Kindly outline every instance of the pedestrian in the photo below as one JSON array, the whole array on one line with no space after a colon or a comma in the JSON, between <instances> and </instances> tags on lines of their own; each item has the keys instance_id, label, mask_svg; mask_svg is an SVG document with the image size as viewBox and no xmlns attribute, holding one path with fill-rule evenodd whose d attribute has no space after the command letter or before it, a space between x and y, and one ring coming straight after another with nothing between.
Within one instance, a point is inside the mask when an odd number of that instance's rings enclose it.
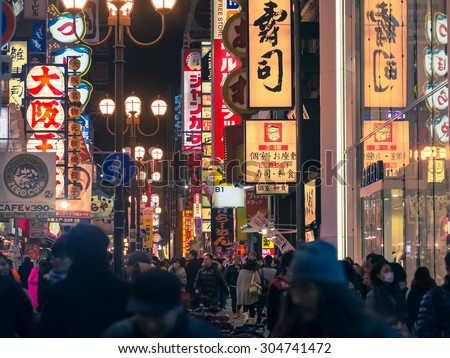
<instances>
[{"instance_id":1,"label":"pedestrian","mask_svg":"<svg viewBox=\"0 0 450 358\"><path fill-rule=\"evenodd\" d=\"M198 257L198 254L196 250L190 250L189 254L189 258L188 260L185 268L187 281L187 290L193 297L194 293L194 282L198 272L201 268L202 264Z\"/></svg>"},{"instance_id":2,"label":"pedestrian","mask_svg":"<svg viewBox=\"0 0 450 358\"><path fill-rule=\"evenodd\" d=\"M226 302L228 295L228 288L225 292L225 290L221 288L220 290L219 297L219 306L221 310L224 310L226 306ZM228 262L226 258L218 258L216 259L217 263L217 266L222 275L224 276L226 268Z\"/></svg>"},{"instance_id":3,"label":"pedestrian","mask_svg":"<svg viewBox=\"0 0 450 358\"><path fill-rule=\"evenodd\" d=\"M72 263L69 269L66 279L51 286L48 291L47 299L43 308L39 324L39 335L45 337L84 338L91 338L100 337L103 331L113 323L126 317L125 307L129 296L129 284L115 277L108 268L107 251L109 240L108 236L97 226L86 224L79 224L69 231L67 238L67 250Z\"/></svg>"},{"instance_id":4,"label":"pedestrian","mask_svg":"<svg viewBox=\"0 0 450 358\"><path fill-rule=\"evenodd\" d=\"M422 266L417 268L414 274L414 278L411 283L411 287L407 295L407 300L406 300L409 318L413 327L415 326L417 321L420 304L422 300L424 295L433 288L437 286L435 281L430 275L428 268Z\"/></svg>"},{"instance_id":5,"label":"pedestrian","mask_svg":"<svg viewBox=\"0 0 450 358\"><path fill-rule=\"evenodd\" d=\"M350 260L344 259L346 260L340 260L340 262L343 268L344 272L345 275L348 282L348 286L349 290L350 290L356 294L356 290L354 284L356 276L356 272L353 266L349 261Z\"/></svg>"},{"instance_id":6,"label":"pedestrian","mask_svg":"<svg viewBox=\"0 0 450 358\"><path fill-rule=\"evenodd\" d=\"M0 255L0 338L14 338L18 337L27 338L33 337L35 326L34 312L32 304L29 298L20 284L16 282L8 275L4 275L2 270L4 266L2 255Z\"/></svg>"},{"instance_id":7,"label":"pedestrian","mask_svg":"<svg viewBox=\"0 0 450 358\"><path fill-rule=\"evenodd\" d=\"M231 300L231 305L232 311L234 318L240 317L240 308L242 307L237 305L237 281L242 262L240 256L234 256L232 264L227 267L224 278L229 288Z\"/></svg>"},{"instance_id":8,"label":"pedestrian","mask_svg":"<svg viewBox=\"0 0 450 358\"><path fill-rule=\"evenodd\" d=\"M263 318L267 317L267 311L268 295L270 286L277 272L272 266L273 260L272 255L266 255L263 260L263 263L261 267L258 271L258 273L261 279L262 293L258 300L257 305L257 323L260 324Z\"/></svg>"},{"instance_id":9,"label":"pedestrian","mask_svg":"<svg viewBox=\"0 0 450 358\"><path fill-rule=\"evenodd\" d=\"M279 320L273 336L281 338L366 338L401 337L398 333L386 324L373 318L364 310L364 306L355 295L350 292L342 266L337 259L337 252L334 246L324 241L320 240L298 245L292 265L292 272L288 297L288 305L283 315Z\"/></svg>"},{"instance_id":10,"label":"pedestrian","mask_svg":"<svg viewBox=\"0 0 450 358\"><path fill-rule=\"evenodd\" d=\"M408 292L407 281L407 275L405 270L401 265L400 263L396 262L395 262L390 263L390 264L394 274L394 280L398 285L400 289L404 295L406 300L406 293Z\"/></svg>"},{"instance_id":11,"label":"pedestrian","mask_svg":"<svg viewBox=\"0 0 450 358\"><path fill-rule=\"evenodd\" d=\"M39 283L39 307L41 311L45 304L50 286L54 284L62 281L66 279L69 268L71 264L71 260L68 255L67 246L67 234L62 234L56 241L53 245L51 251L50 260L52 267L48 273L47 277L43 277Z\"/></svg>"},{"instance_id":12,"label":"pedestrian","mask_svg":"<svg viewBox=\"0 0 450 358\"><path fill-rule=\"evenodd\" d=\"M243 305L243 312L247 314L247 319L249 323L256 323L255 317L256 315L256 304L259 298L258 294L253 294L249 289L251 283L255 282L256 284L261 285L261 280L259 275L257 271L258 270L258 266L255 260L249 259L242 267L239 273L237 281L237 305Z\"/></svg>"},{"instance_id":13,"label":"pedestrian","mask_svg":"<svg viewBox=\"0 0 450 358\"><path fill-rule=\"evenodd\" d=\"M450 338L450 253L447 253L444 260L446 271L445 282L443 285L433 288L425 294L420 305L417 322L417 333L418 337L430 338L439 337Z\"/></svg>"},{"instance_id":14,"label":"pedestrian","mask_svg":"<svg viewBox=\"0 0 450 358\"><path fill-rule=\"evenodd\" d=\"M366 298L368 293L372 290L371 273L373 267L378 261L385 260L383 256L375 253L369 253L363 260L362 264L363 270L362 283L360 286L360 291L359 293L364 301Z\"/></svg>"},{"instance_id":15,"label":"pedestrian","mask_svg":"<svg viewBox=\"0 0 450 358\"><path fill-rule=\"evenodd\" d=\"M39 274L39 264L35 266L32 269L28 278L28 291L31 298L32 302L34 308L37 309L39 305L38 298L38 294Z\"/></svg>"},{"instance_id":16,"label":"pedestrian","mask_svg":"<svg viewBox=\"0 0 450 358\"><path fill-rule=\"evenodd\" d=\"M39 261L38 282L37 294L38 300L38 305L37 310L39 313L42 309L46 294L48 286L49 279L49 275L53 267L50 258L46 258Z\"/></svg>"},{"instance_id":17,"label":"pedestrian","mask_svg":"<svg viewBox=\"0 0 450 358\"><path fill-rule=\"evenodd\" d=\"M18 283L20 283L20 278L18 281L13 271L12 262L5 254L0 253L0 276L7 276L11 278Z\"/></svg>"},{"instance_id":18,"label":"pedestrian","mask_svg":"<svg viewBox=\"0 0 450 358\"><path fill-rule=\"evenodd\" d=\"M394 274L390 264L387 260L379 260L373 267L371 271L371 280L373 289L368 294L366 298L365 305L368 311L383 319L390 324L393 324L398 321L399 317L407 317L406 301L403 293L394 278Z\"/></svg>"},{"instance_id":19,"label":"pedestrian","mask_svg":"<svg viewBox=\"0 0 450 358\"><path fill-rule=\"evenodd\" d=\"M221 289L228 291L228 288L223 276L215 264L213 264L213 256L207 252L203 257L203 267L198 272L194 284L194 293L199 296L201 304L214 310L219 309L219 294Z\"/></svg>"},{"instance_id":20,"label":"pedestrian","mask_svg":"<svg viewBox=\"0 0 450 358\"><path fill-rule=\"evenodd\" d=\"M178 258L174 258L168 270L168 272L176 275L180 281L182 291L186 290L187 281L185 269L181 264L181 260Z\"/></svg>"},{"instance_id":21,"label":"pedestrian","mask_svg":"<svg viewBox=\"0 0 450 358\"><path fill-rule=\"evenodd\" d=\"M294 254L294 251L288 251L281 256L280 267L279 266L280 271L278 275L274 279L271 284L269 288L267 307L267 328L271 334L272 333L279 318L282 305L282 303L286 298L287 291L289 287L289 281L291 272L291 268L290 268Z\"/></svg>"},{"instance_id":22,"label":"pedestrian","mask_svg":"<svg viewBox=\"0 0 450 358\"><path fill-rule=\"evenodd\" d=\"M135 251L127 256L125 269L126 277L128 281L133 281L143 272L147 271L147 270L156 268L155 264L153 264L152 259L148 253L141 251Z\"/></svg>"},{"instance_id":23,"label":"pedestrian","mask_svg":"<svg viewBox=\"0 0 450 358\"><path fill-rule=\"evenodd\" d=\"M18 272L20 276L20 280L23 288L28 289L28 278L30 274L32 269L34 266L29 256L25 256L22 263L19 267Z\"/></svg>"},{"instance_id":24,"label":"pedestrian","mask_svg":"<svg viewBox=\"0 0 450 358\"><path fill-rule=\"evenodd\" d=\"M222 337L221 333L213 326L204 321L199 320L186 314L183 309L183 303L181 297L181 284L178 278L174 275L162 270L149 270L140 275L133 284L131 296L127 306L127 311L133 315L112 325L104 332L102 336L108 338L218 338Z\"/></svg>"}]
</instances>

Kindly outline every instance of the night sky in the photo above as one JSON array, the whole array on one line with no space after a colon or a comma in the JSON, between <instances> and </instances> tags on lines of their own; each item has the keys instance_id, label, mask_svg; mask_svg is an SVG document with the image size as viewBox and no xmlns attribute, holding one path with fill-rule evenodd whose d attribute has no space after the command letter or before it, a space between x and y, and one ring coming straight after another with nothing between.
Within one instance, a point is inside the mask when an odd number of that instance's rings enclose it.
<instances>
[{"instance_id":1,"label":"night sky","mask_svg":"<svg viewBox=\"0 0 450 358\"><path fill-rule=\"evenodd\" d=\"M145 133L152 133L156 128L156 118L151 114L150 105L159 95L168 103L169 107L167 114L161 120L161 128L155 136L148 138L137 134L137 144L145 147L158 146L167 152L169 131L173 121L173 114L169 112L173 103L173 98L179 91L181 76L181 51L183 44L184 18L184 2L179 0L176 5L174 10L166 16L166 30L162 39L155 45L143 47L135 44L125 34L125 77L124 94L125 98L134 92L142 101L141 128ZM158 37L161 27L161 16L155 12L149 1L136 0L131 17L131 32L134 38L141 42L151 42ZM105 151L114 149L114 138L106 132L103 118L97 116L94 122L95 145L100 149ZM111 98L114 98L114 49L112 48L114 40L110 38L108 61L110 65L111 84L97 89L107 92ZM129 139L129 131L124 136L124 142L127 146ZM109 123L113 126L113 118ZM96 50L94 46L94 55Z\"/></svg>"}]
</instances>

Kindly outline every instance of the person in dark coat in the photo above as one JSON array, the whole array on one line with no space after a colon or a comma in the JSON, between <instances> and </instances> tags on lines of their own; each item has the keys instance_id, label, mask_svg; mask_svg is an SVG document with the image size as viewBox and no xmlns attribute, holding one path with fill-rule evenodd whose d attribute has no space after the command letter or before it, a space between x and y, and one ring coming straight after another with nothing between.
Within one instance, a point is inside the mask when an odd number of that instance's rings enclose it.
<instances>
[{"instance_id":1,"label":"person in dark coat","mask_svg":"<svg viewBox=\"0 0 450 358\"><path fill-rule=\"evenodd\" d=\"M197 251L193 250L192 249L189 253L189 259L186 264L185 271L186 272L187 284L186 288L188 292L192 295L194 295L194 285L195 279L199 270L200 270L202 266L202 262L201 261L198 257L198 255Z\"/></svg>"},{"instance_id":2,"label":"person in dark coat","mask_svg":"<svg viewBox=\"0 0 450 358\"><path fill-rule=\"evenodd\" d=\"M394 325L400 317L407 317L407 310L405 297L397 282L395 281L393 271L389 262L385 260L381 260L374 265L371 272L371 279L373 290L369 292L366 298L365 305L369 312L371 312L387 322Z\"/></svg>"},{"instance_id":3,"label":"person in dark coat","mask_svg":"<svg viewBox=\"0 0 450 358\"><path fill-rule=\"evenodd\" d=\"M282 305L282 303L289 287L290 266L294 255L294 251L288 251L282 255L280 265L280 272L278 276L276 276L269 287L268 299L267 304L267 329L271 332L273 331L279 318Z\"/></svg>"},{"instance_id":4,"label":"person in dark coat","mask_svg":"<svg viewBox=\"0 0 450 358\"><path fill-rule=\"evenodd\" d=\"M240 317L240 306L237 306L237 281L239 273L240 268L242 263L241 259L238 255L233 258L233 264L228 266L225 272L225 280L228 286L230 291L231 303L232 311L234 315L234 319Z\"/></svg>"},{"instance_id":5,"label":"person in dark coat","mask_svg":"<svg viewBox=\"0 0 450 358\"><path fill-rule=\"evenodd\" d=\"M399 338L400 334L386 324L373 318L365 311L364 307L355 294L348 289L348 283L342 266L337 259L337 252L334 246L324 241L320 240L298 245L292 265L289 292L286 308L274 332L273 337L286 338Z\"/></svg>"},{"instance_id":6,"label":"person in dark coat","mask_svg":"<svg viewBox=\"0 0 450 358\"><path fill-rule=\"evenodd\" d=\"M424 295L430 290L436 286L436 282L431 277L429 271L427 267L420 267L415 271L414 278L411 283L411 288L407 296L407 305L410 321L412 325L417 321L420 304Z\"/></svg>"},{"instance_id":7,"label":"person in dark coat","mask_svg":"<svg viewBox=\"0 0 450 358\"><path fill-rule=\"evenodd\" d=\"M0 338L12 338L16 337L29 338L33 336L35 325L33 307L30 299L23 290L21 286L10 277L6 276L0 275Z\"/></svg>"},{"instance_id":8,"label":"person in dark coat","mask_svg":"<svg viewBox=\"0 0 450 358\"><path fill-rule=\"evenodd\" d=\"M72 262L65 280L50 286L48 292L47 299L43 308L39 325L38 334L43 337L87 338L98 337L113 323L126 317L125 307L129 296L130 287L128 283L115 277L108 268L107 257L107 250L110 238L97 226L85 224L78 224L68 233L67 242L67 250Z\"/></svg>"},{"instance_id":9,"label":"person in dark coat","mask_svg":"<svg viewBox=\"0 0 450 358\"><path fill-rule=\"evenodd\" d=\"M124 319L114 324L107 329L102 336L108 338L218 338L222 337L221 333L213 326L204 321L199 320L184 313L181 295L181 282L177 276L165 271L159 270L150 270L143 273L138 277L133 285L130 299L127 306L127 311L131 313L131 317Z\"/></svg>"},{"instance_id":10,"label":"person in dark coat","mask_svg":"<svg viewBox=\"0 0 450 358\"><path fill-rule=\"evenodd\" d=\"M20 278L21 284L23 288L28 289L28 278L34 265L28 256L25 256L23 262L19 267L18 272L20 276Z\"/></svg>"},{"instance_id":11,"label":"person in dark coat","mask_svg":"<svg viewBox=\"0 0 450 358\"><path fill-rule=\"evenodd\" d=\"M447 253L445 257L445 262L447 274L445 278L445 283L441 286L435 287L425 294L420 306L417 323L417 335L421 338L435 338L439 337L450 338L450 253Z\"/></svg>"},{"instance_id":12,"label":"person in dark coat","mask_svg":"<svg viewBox=\"0 0 450 358\"><path fill-rule=\"evenodd\" d=\"M228 287L221 272L219 270L216 265L213 264L213 256L208 253L204 255L204 261L203 266L198 272L194 284L194 290L195 294L200 296L200 302L206 307L211 307L216 308L219 304L219 298L220 288L228 293Z\"/></svg>"}]
</instances>

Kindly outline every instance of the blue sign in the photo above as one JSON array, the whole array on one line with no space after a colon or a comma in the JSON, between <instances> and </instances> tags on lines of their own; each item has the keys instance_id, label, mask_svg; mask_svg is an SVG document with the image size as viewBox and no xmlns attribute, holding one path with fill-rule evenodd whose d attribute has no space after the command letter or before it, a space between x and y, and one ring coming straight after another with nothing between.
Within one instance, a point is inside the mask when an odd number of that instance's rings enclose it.
<instances>
[{"instance_id":1,"label":"blue sign","mask_svg":"<svg viewBox=\"0 0 450 358\"><path fill-rule=\"evenodd\" d=\"M32 37L29 48L30 52L37 53L41 53L46 51L46 35L45 24L40 22L38 23L33 23Z\"/></svg>"},{"instance_id":2,"label":"blue sign","mask_svg":"<svg viewBox=\"0 0 450 358\"><path fill-rule=\"evenodd\" d=\"M128 184L131 180L136 174L137 170L133 160L130 155L126 153L116 152L117 153L110 154L104 161L102 165L103 179L109 183L114 186L122 186Z\"/></svg>"}]
</instances>

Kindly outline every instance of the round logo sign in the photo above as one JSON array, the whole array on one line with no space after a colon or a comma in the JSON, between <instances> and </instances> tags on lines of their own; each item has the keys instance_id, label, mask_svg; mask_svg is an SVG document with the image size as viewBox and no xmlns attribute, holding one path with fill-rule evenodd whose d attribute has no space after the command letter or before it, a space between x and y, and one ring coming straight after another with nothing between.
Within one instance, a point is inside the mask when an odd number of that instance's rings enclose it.
<instances>
[{"instance_id":1,"label":"round logo sign","mask_svg":"<svg viewBox=\"0 0 450 358\"><path fill-rule=\"evenodd\" d=\"M49 174L46 165L39 157L29 154L21 154L11 159L6 165L4 173L4 181L7 188L13 195L22 199L27 199L35 197L41 194L46 189L49 178Z\"/></svg>"}]
</instances>

